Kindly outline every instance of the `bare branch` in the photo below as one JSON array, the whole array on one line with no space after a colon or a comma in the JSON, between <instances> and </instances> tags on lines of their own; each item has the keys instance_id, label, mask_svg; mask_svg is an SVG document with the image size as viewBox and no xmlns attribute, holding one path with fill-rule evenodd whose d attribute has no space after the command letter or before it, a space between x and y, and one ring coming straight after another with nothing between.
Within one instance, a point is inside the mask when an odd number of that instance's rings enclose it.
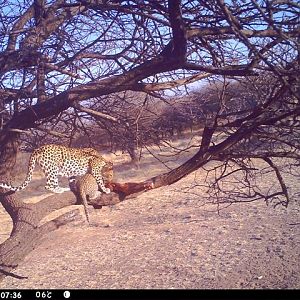
<instances>
[{"instance_id":1,"label":"bare branch","mask_svg":"<svg viewBox=\"0 0 300 300\"><path fill-rule=\"evenodd\" d=\"M147 92L165 90L169 88L173 88L188 84L207 78L213 74L207 73L200 73L198 74L192 75L188 77L167 82L157 83L148 83L150 84L144 83L137 83L134 88L135 90Z\"/></svg>"},{"instance_id":2,"label":"bare branch","mask_svg":"<svg viewBox=\"0 0 300 300\"><path fill-rule=\"evenodd\" d=\"M282 193L283 193L286 199L286 202L284 203L280 203L282 204L287 207L287 206L290 201L290 199L287 187L282 176L280 171L276 165L273 162L270 158L266 157L264 158L263 158L270 166L274 171L282 189Z\"/></svg>"},{"instance_id":3,"label":"bare branch","mask_svg":"<svg viewBox=\"0 0 300 300\"><path fill-rule=\"evenodd\" d=\"M86 108L82 106L77 103L75 103L74 102L73 107L83 112L85 112L93 116L101 118L115 122L118 122L118 119L114 117L97 111L87 108Z\"/></svg>"}]
</instances>

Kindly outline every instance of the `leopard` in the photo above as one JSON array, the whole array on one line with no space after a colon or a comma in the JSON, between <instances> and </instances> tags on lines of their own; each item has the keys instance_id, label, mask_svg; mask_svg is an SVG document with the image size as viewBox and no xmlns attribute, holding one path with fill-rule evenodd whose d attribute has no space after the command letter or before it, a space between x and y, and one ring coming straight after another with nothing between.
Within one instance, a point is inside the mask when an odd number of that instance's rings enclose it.
<instances>
[{"instance_id":1,"label":"leopard","mask_svg":"<svg viewBox=\"0 0 300 300\"><path fill-rule=\"evenodd\" d=\"M92 148L75 148L54 144L47 144L35 149L30 156L26 178L20 186L15 187L7 183L0 183L0 187L16 192L20 191L26 188L32 179L32 175L35 168L36 162L38 163L46 177L46 182L45 189L55 193L62 193L71 189L69 188L59 187L58 180L58 176L68 177L82 175L89 173L93 175L101 191L108 194L112 191L104 185L112 181L113 171L113 163L107 160L96 150ZM102 174L103 170L110 170L108 177L104 179Z\"/></svg>"},{"instance_id":2,"label":"leopard","mask_svg":"<svg viewBox=\"0 0 300 300\"><path fill-rule=\"evenodd\" d=\"M95 178L92 174L88 173L84 175L77 177L73 176L69 178L69 183L72 188L70 189L75 191L79 196L79 198L82 203L84 207L85 214L88 224L91 224L90 220L90 216L88 210L88 199L91 200L99 197L102 193L98 190L98 186L97 182ZM112 177L111 173L112 169L107 169L106 173L107 173L105 177Z\"/></svg>"}]
</instances>

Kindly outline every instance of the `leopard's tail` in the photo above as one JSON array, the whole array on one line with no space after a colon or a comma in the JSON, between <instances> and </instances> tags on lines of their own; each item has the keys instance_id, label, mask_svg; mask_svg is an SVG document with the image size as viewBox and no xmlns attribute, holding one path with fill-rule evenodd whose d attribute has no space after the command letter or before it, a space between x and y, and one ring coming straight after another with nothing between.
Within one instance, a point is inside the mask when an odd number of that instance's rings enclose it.
<instances>
[{"instance_id":1,"label":"leopard's tail","mask_svg":"<svg viewBox=\"0 0 300 300\"><path fill-rule=\"evenodd\" d=\"M37 158L36 152L34 151L31 155L29 160L28 169L26 177L24 181L20 186L16 187L6 183L0 183L0 187L8 189L12 191L17 192L21 190L25 189L32 179L33 170L34 170Z\"/></svg>"},{"instance_id":2,"label":"leopard's tail","mask_svg":"<svg viewBox=\"0 0 300 300\"><path fill-rule=\"evenodd\" d=\"M88 206L87 197L86 193L82 191L80 191L80 197L82 201L83 207L84 205L84 210L86 218L88 223L90 224L90 218L88 210Z\"/></svg>"}]
</instances>

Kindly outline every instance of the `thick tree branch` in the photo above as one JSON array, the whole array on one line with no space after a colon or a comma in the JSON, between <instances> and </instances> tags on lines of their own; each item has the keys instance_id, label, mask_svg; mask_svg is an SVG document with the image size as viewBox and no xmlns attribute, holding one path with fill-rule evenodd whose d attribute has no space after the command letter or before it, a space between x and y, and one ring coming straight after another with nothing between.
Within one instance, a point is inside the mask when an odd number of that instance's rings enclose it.
<instances>
[{"instance_id":1,"label":"thick tree branch","mask_svg":"<svg viewBox=\"0 0 300 300\"><path fill-rule=\"evenodd\" d=\"M192 28L187 30L187 35L188 39L194 38L195 37L212 36L219 35L221 39L228 39L232 38L235 34L234 30L229 26L225 26L223 27L201 28ZM257 37L266 37L275 38L279 37L278 31L271 29L259 30L255 30L243 29L239 31L242 33L240 34L242 34L248 38ZM300 29L295 29L297 30L293 30L285 32L285 34L291 36L291 37L295 37L299 36L300 32Z\"/></svg>"},{"instance_id":2,"label":"thick tree branch","mask_svg":"<svg viewBox=\"0 0 300 300\"><path fill-rule=\"evenodd\" d=\"M181 4L181 0L169 0L168 3L169 13L170 23L172 28L173 38L173 48L172 55L177 56L183 63L186 59L187 51L187 45L186 30L184 22L182 17Z\"/></svg>"},{"instance_id":3,"label":"thick tree branch","mask_svg":"<svg viewBox=\"0 0 300 300\"><path fill-rule=\"evenodd\" d=\"M133 89L137 91L145 91L143 92L157 91L169 89L192 83L197 81L203 79L207 78L213 74L209 73L202 73L201 71L201 73L189 76L182 79L179 79L171 81L159 83L137 83L134 87Z\"/></svg>"}]
</instances>

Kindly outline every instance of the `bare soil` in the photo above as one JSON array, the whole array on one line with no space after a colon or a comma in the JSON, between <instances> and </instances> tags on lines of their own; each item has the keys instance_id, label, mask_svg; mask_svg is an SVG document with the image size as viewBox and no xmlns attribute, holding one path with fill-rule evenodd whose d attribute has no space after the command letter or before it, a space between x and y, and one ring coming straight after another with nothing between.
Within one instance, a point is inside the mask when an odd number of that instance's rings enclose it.
<instances>
[{"instance_id":1,"label":"bare soil","mask_svg":"<svg viewBox=\"0 0 300 300\"><path fill-rule=\"evenodd\" d=\"M27 256L14 272L19 275L28 276L28 279L18 279L7 277L0 283L0 288L20 288L63 289L67 288L100 289L104 288L139 289L163 288L212 289L226 288L235 289L245 288L249 289L300 289L300 202L291 202L288 208L267 206L263 201L244 204L234 204L222 209L218 213L216 205L202 204L201 191L195 194L183 192L183 188L190 185L195 179L194 173L175 184L151 191L112 207L105 207L100 210L91 209L92 226L87 225L82 211L81 219L45 236L41 244ZM8 216L1 206L0 211L0 241L4 241L9 235L11 224ZM148 177L161 170L154 170L145 165L139 170L128 169L118 173L121 179L136 173L141 177ZM28 190L31 194L30 201L38 201L47 194L41 195L41 182L36 178L36 189ZM200 169L196 175L204 177L206 172ZM293 185L298 189L298 182Z\"/></svg>"}]
</instances>

